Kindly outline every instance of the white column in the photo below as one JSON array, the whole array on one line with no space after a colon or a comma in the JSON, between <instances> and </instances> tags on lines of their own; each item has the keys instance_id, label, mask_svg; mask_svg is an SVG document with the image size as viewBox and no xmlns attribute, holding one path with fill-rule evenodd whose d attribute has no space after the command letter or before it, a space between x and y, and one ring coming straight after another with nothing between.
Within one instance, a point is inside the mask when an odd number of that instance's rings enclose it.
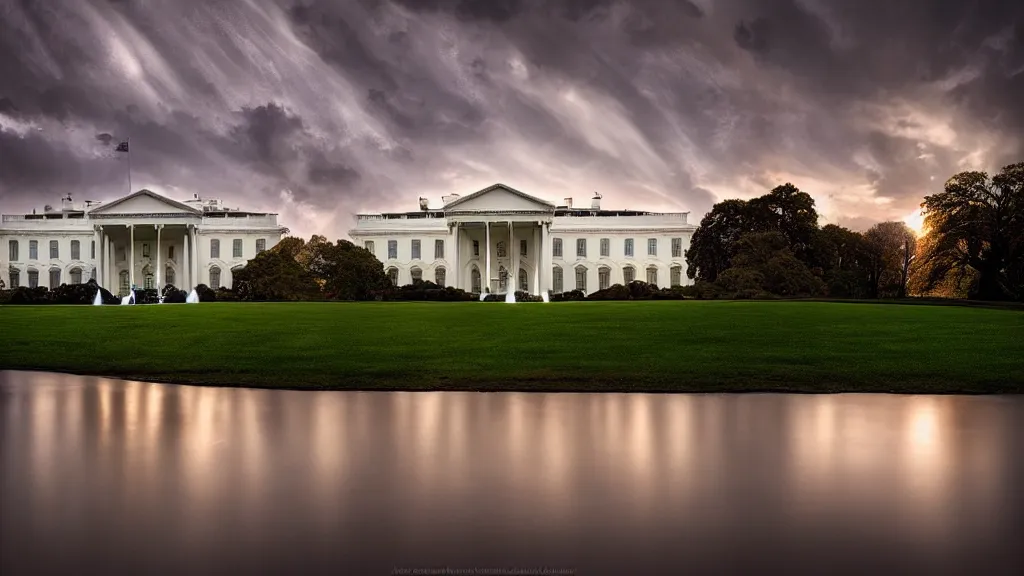
<instances>
[{"instance_id":1,"label":"white column","mask_svg":"<svg viewBox=\"0 0 1024 576\"><path fill-rule=\"evenodd\" d=\"M458 289L462 288L460 284L460 272L461 268L460 257L460 226L457 221L454 226L454 246L452 247L453 253L452 277L451 284Z\"/></svg>"},{"instance_id":2,"label":"white column","mask_svg":"<svg viewBox=\"0 0 1024 576\"><path fill-rule=\"evenodd\" d=\"M199 280L198 245L198 234L197 227L193 224L191 231L191 248L192 252L191 257L191 264L192 268L194 285L199 285Z\"/></svg>"},{"instance_id":3,"label":"white column","mask_svg":"<svg viewBox=\"0 0 1024 576\"><path fill-rule=\"evenodd\" d=\"M94 229L94 235L92 247L89 256L93 261L93 264L95 271L96 280L98 285L102 280L100 266L102 259L102 235L99 226L95 226Z\"/></svg>"},{"instance_id":4,"label":"white column","mask_svg":"<svg viewBox=\"0 0 1024 576\"><path fill-rule=\"evenodd\" d=\"M548 245L548 234L547 223L542 222L540 231L541 245L540 249L541 263L541 275L543 279L541 283L541 290L546 291L551 289L550 278L552 267L550 263L551 255L551 251Z\"/></svg>"},{"instance_id":5,"label":"white column","mask_svg":"<svg viewBox=\"0 0 1024 576\"><path fill-rule=\"evenodd\" d=\"M109 235L105 234L105 243L104 247L105 253L105 266L104 271L105 275L104 280L106 287L111 293L115 294L117 293L113 290L114 284L112 280L113 272L115 268L114 261L114 244L110 238Z\"/></svg>"},{"instance_id":6,"label":"white column","mask_svg":"<svg viewBox=\"0 0 1024 576\"><path fill-rule=\"evenodd\" d=\"M188 228L186 224L185 234L182 236L183 241L180 259L179 271L180 271L182 278L182 282L181 286L185 292L190 292L192 287L191 282L190 264L189 237Z\"/></svg>"},{"instance_id":7,"label":"white column","mask_svg":"<svg viewBox=\"0 0 1024 576\"><path fill-rule=\"evenodd\" d=\"M509 229L509 245L507 250L509 271L506 281L506 291L514 292L518 287L518 274L519 266L518 264L519 252L515 244L513 223L510 219L508 223Z\"/></svg>"},{"instance_id":8,"label":"white column","mask_svg":"<svg viewBox=\"0 0 1024 576\"><path fill-rule=\"evenodd\" d=\"M155 277L156 281L155 283L158 294L158 299L162 293L161 275L162 271L161 262L161 235L162 225L154 225L156 232L157 239L156 244L156 273Z\"/></svg>"},{"instance_id":9,"label":"white column","mask_svg":"<svg viewBox=\"0 0 1024 576\"><path fill-rule=\"evenodd\" d=\"M129 273L129 290L135 286L134 277L135 270L134 251L135 244L134 241L134 225L129 225L130 231L130 250Z\"/></svg>"},{"instance_id":10,"label":"white column","mask_svg":"<svg viewBox=\"0 0 1024 576\"><path fill-rule=\"evenodd\" d=\"M534 295L540 295L540 281L541 259L543 253L539 245L540 243L540 229L534 228L533 233L534 259L535 266L533 284L533 291ZM543 225L541 222L541 229Z\"/></svg>"},{"instance_id":11,"label":"white column","mask_svg":"<svg viewBox=\"0 0 1024 576\"><path fill-rule=\"evenodd\" d=\"M486 263L485 261L486 268L483 280L484 284L487 288L487 292L489 292L491 287L491 260L490 237L490 221L486 221L486 226L485 239Z\"/></svg>"}]
</instances>

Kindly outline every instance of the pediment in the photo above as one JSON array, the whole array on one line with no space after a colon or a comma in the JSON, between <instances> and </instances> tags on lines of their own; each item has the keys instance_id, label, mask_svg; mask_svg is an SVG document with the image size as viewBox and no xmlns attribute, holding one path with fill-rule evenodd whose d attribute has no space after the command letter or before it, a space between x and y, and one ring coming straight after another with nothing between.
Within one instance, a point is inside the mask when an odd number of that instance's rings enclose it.
<instances>
[{"instance_id":1,"label":"pediment","mask_svg":"<svg viewBox=\"0 0 1024 576\"><path fill-rule=\"evenodd\" d=\"M202 214L199 210L162 196L151 191L144 189L109 203L99 206L89 211L90 215L137 214L170 214L193 215Z\"/></svg>"},{"instance_id":2,"label":"pediment","mask_svg":"<svg viewBox=\"0 0 1024 576\"><path fill-rule=\"evenodd\" d=\"M444 212L470 212L541 211L546 212L554 209L555 205L538 198L534 197L502 184L496 184L454 201L444 207Z\"/></svg>"}]
</instances>

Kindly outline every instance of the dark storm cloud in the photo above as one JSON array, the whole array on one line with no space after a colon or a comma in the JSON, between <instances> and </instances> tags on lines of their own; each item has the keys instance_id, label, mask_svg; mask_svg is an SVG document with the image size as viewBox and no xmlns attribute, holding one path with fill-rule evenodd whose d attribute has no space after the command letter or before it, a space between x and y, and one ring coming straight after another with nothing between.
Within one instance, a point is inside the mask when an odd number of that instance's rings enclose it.
<instances>
[{"instance_id":1,"label":"dark storm cloud","mask_svg":"<svg viewBox=\"0 0 1024 576\"><path fill-rule=\"evenodd\" d=\"M124 193L124 164L111 149L130 135L134 182L180 196L198 193L257 209L278 210L295 232L344 235L356 210L409 209L417 196L469 191L499 180L551 199L602 191L609 206L691 210L695 220L718 199L757 194L788 180L814 194L826 219L858 225L907 215L948 176L962 169L991 169L1024 156L1024 6L1012 1L640 0L279 0L271 2L0 0L0 199L4 211L31 209L70 191L108 199Z\"/></svg>"}]
</instances>

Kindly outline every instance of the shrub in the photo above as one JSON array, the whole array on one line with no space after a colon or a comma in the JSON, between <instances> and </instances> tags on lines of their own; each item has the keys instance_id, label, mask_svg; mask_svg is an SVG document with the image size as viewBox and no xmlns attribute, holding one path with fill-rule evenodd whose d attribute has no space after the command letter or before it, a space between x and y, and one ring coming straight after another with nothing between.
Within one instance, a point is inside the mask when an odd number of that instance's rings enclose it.
<instances>
[{"instance_id":1,"label":"shrub","mask_svg":"<svg viewBox=\"0 0 1024 576\"><path fill-rule=\"evenodd\" d=\"M9 302L11 304L47 304L51 302L47 287L41 287L31 288L22 286L12 290Z\"/></svg>"},{"instance_id":2,"label":"shrub","mask_svg":"<svg viewBox=\"0 0 1024 576\"><path fill-rule=\"evenodd\" d=\"M450 286L442 287L430 281L417 281L412 284L405 285L381 295L383 299L407 301L471 301L477 299L472 294Z\"/></svg>"},{"instance_id":3,"label":"shrub","mask_svg":"<svg viewBox=\"0 0 1024 576\"><path fill-rule=\"evenodd\" d=\"M607 300L628 300L632 298L628 287L620 284L616 284L605 289L597 291L587 296L587 300L596 300L600 301Z\"/></svg>"},{"instance_id":4,"label":"shrub","mask_svg":"<svg viewBox=\"0 0 1024 576\"><path fill-rule=\"evenodd\" d=\"M237 294L233 290L223 287L221 287L216 290L214 295L212 296L213 300L224 302L236 302L240 300Z\"/></svg>"},{"instance_id":5,"label":"shrub","mask_svg":"<svg viewBox=\"0 0 1024 576\"><path fill-rule=\"evenodd\" d=\"M135 289L135 304L156 304L159 302L157 289Z\"/></svg>"},{"instance_id":6,"label":"shrub","mask_svg":"<svg viewBox=\"0 0 1024 576\"><path fill-rule=\"evenodd\" d=\"M563 301L581 301L586 299L586 296L582 290L577 289L557 294L553 294L549 297L552 302Z\"/></svg>"},{"instance_id":7,"label":"shrub","mask_svg":"<svg viewBox=\"0 0 1024 576\"><path fill-rule=\"evenodd\" d=\"M195 289L199 298L200 302L210 302L217 301L217 292L205 284L198 284Z\"/></svg>"},{"instance_id":8,"label":"shrub","mask_svg":"<svg viewBox=\"0 0 1024 576\"><path fill-rule=\"evenodd\" d=\"M169 284L163 287L163 303L185 303L187 298L187 294L173 285Z\"/></svg>"}]
</instances>

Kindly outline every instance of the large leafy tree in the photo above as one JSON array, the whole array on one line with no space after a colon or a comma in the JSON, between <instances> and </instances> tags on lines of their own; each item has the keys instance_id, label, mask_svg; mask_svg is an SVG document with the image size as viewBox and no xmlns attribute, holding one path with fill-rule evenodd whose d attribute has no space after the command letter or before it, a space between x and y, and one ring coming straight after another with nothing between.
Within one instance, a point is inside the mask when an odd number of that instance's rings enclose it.
<instances>
[{"instance_id":1,"label":"large leafy tree","mask_svg":"<svg viewBox=\"0 0 1024 576\"><path fill-rule=\"evenodd\" d=\"M968 293L969 297L987 300L1024 299L1024 162L1007 166L990 179L985 172L962 172L949 179L940 193L926 197L922 205L928 237L922 258L923 274L922 285L925 290L935 288L953 276L960 278L974 276L975 280Z\"/></svg>"},{"instance_id":2,"label":"large leafy tree","mask_svg":"<svg viewBox=\"0 0 1024 576\"><path fill-rule=\"evenodd\" d=\"M283 251L266 250L247 262L246 266L233 274L233 289L240 299L250 301L287 301L316 299L319 295L319 288L311 275L292 257Z\"/></svg>"},{"instance_id":3,"label":"large leafy tree","mask_svg":"<svg viewBox=\"0 0 1024 576\"><path fill-rule=\"evenodd\" d=\"M688 264L687 276L698 281L714 282L720 273L730 267L735 243L743 234L751 231L748 215L747 202L740 200L725 200L714 205L712 209L703 219L691 239L690 247L686 250L685 257Z\"/></svg>"},{"instance_id":4,"label":"large leafy tree","mask_svg":"<svg viewBox=\"0 0 1024 576\"><path fill-rule=\"evenodd\" d=\"M917 253L917 239L913 231L903 222L888 221L875 224L863 235L872 246L871 271L874 284L872 290L876 295L902 297L907 296L907 287L912 265Z\"/></svg>"},{"instance_id":5,"label":"large leafy tree","mask_svg":"<svg viewBox=\"0 0 1024 576\"><path fill-rule=\"evenodd\" d=\"M320 282L327 298L342 300L370 300L380 298L393 287L384 272L383 265L371 252L346 240L339 240L334 244L323 244L315 247L314 256L311 261L311 272Z\"/></svg>"},{"instance_id":6,"label":"large leafy tree","mask_svg":"<svg viewBox=\"0 0 1024 576\"><path fill-rule=\"evenodd\" d=\"M840 297L864 298L874 295L873 266L877 259L875 246L868 242L862 234L834 224L830 224L823 227L818 233L813 245L813 265L822 270L822 277L828 288L829 296Z\"/></svg>"},{"instance_id":7,"label":"large leafy tree","mask_svg":"<svg viewBox=\"0 0 1024 576\"><path fill-rule=\"evenodd\" d=\"M748 201L748 216L751 226L751 231L760 232L778 231L786 237L789 249L802 261L809 262L810 251L818 229L818 215L815 208L813 198L790 183L775 187L768 194Z\"/></svg>"},{"instance_id":8,"label":"large leafy tree","mask_svg":"<svg viewBox=\"0 0 1024 576\"><path fill-rule=\"evenodd\" d=\"M732 266L721 274L717 284L726 291L740 291L752 289L754 283L759 283L760 291L781 296L814 296L824 294L825 286L802 261L795 257L789 246L789 240L784 234L778 231L745 234L736 242L736 252Z\"/></svg>"}]
</instances>

